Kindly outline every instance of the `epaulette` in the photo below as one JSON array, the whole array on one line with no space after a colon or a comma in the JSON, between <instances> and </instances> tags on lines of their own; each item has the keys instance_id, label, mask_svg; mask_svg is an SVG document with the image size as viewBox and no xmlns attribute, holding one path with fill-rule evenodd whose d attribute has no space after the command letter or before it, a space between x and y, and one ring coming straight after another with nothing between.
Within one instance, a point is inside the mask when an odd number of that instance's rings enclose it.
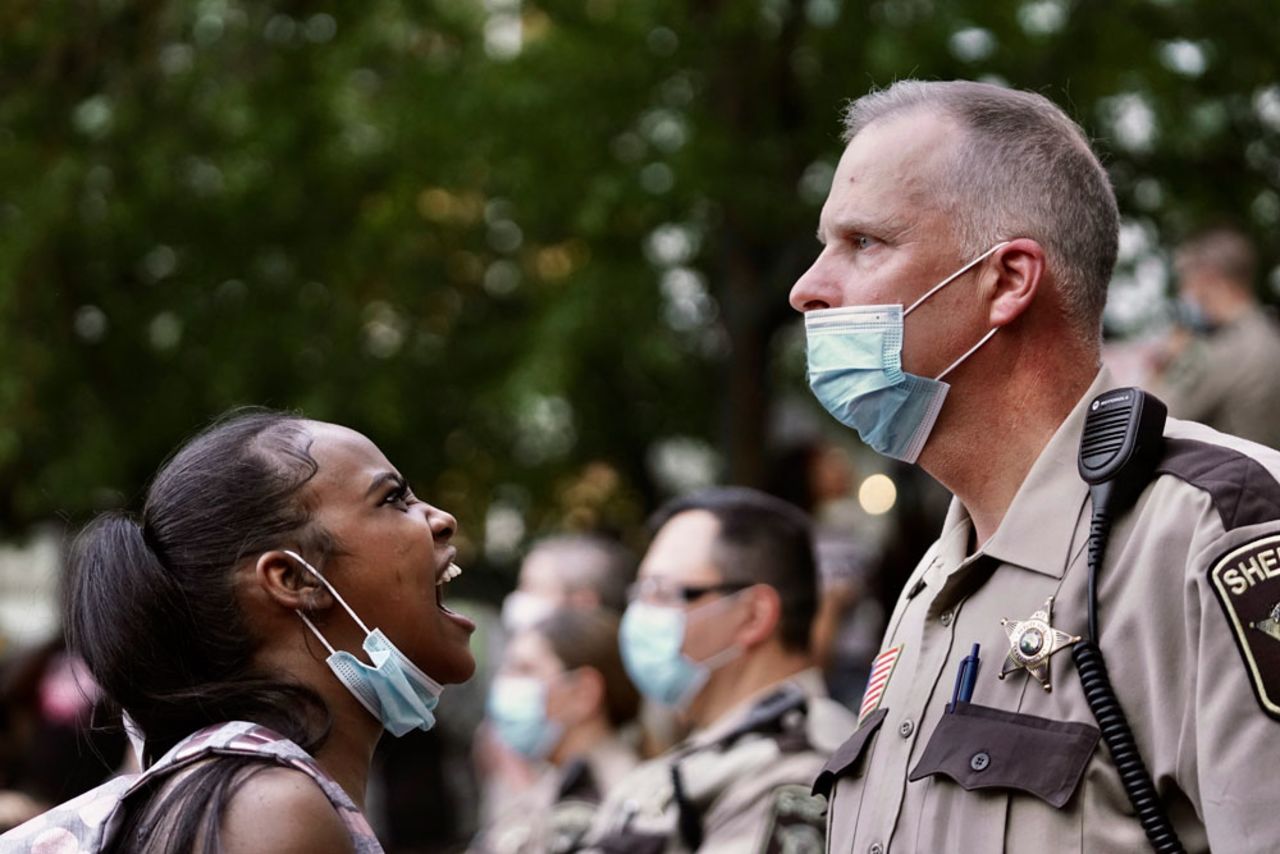
<instances>
[{"instance_id":1,"label":"epaulette","mask_svg":"<svg viewBox=\"0 0 1280 854\"><path fill-rule=\"evenodd\" d=\"M589 764L585 758L580 756L569 761L563 769L557 792L557 801L570 799L598 803L603 798Z\"/></svg>"},{"instance_id":2,"label":"epaulette","mask_svg":"<svg viewBox=\"0 0 1280 854\"><path fill-rule=\"evenodd\" d=\"M807 714L807 697L795 684L787 684L763 698L753 706L742 722L717 740L716 746L726 751L744 736L760 734L776 736L785 751L805 749L809 744L802 722Z\"/></svg>"},{"instance_id":3,"label":"epaulette","mask_svg":"<svg viewBox=\"0 0 1280 854\"><path fill-rule=\"evenodd\" d=\"M1280 518L1280 484L1266 468L1250 456L1228 447L1191 439L1167 438L1164 455L1156 470L1158 474L1169 474L1208 493L1227 531Z\"/></svg>"}]
</instances>

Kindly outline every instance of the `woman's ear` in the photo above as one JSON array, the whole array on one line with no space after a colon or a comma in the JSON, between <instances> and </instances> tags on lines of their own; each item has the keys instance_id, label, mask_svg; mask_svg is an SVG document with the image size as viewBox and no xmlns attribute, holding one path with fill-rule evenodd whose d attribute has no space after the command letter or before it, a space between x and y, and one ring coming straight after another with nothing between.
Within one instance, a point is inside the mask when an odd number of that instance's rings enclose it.
<instances>
[{"instance_id":1,"label":"woman's ear","mask_svg":"<svg viewBox=\"0 0 1280 854\"><path fill-rule=\"evenodd\" d=\"M1024 313L1034 301L1041 285L1045 269L1045 256L1043 248L1037 241L1027 238L1019 238L1011 241L993 254L994 279L989 279L989 323L991 327L1003 327L1011 323Z\"/></svg>"},{"instance_id":2,"label":"woman's ear","mask_svg":"<svg viewBox=\"0 0 1280 854\"><path fill-rule=\"evenodd\" d=\"M314 572L299 559L281 550L272 550L262 554L255 564L255 579L258 586L271 602L286 610L310 612L327 610L332 604L332 597Z\"/></svg>"}]
</instances>

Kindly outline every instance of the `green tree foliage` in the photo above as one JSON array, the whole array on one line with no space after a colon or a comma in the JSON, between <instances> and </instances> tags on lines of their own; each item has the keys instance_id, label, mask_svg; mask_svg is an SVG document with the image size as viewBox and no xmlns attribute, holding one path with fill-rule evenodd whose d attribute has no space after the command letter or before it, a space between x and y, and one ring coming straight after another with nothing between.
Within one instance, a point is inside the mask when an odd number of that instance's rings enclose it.
<instances>
[{"instance_id":1,"label":"green tree foliage","mask_svg":"<svg viewBox=\"0 0 1280 854\"><path fill-rule=\"evenodd\" d=\"M0 526L13 530L58 513L77 521L98 508L136 503L147 475L181 438L233 404L287 407L366 430L429 499L456 512L474 544L494 500L533 531L569 524L633 529L662 490L652 463L675 436L722 450L721 477L759 480L768 412L779 382L802 383L793 360L769 369L794 324L785 293L817 249L811 235L840 147L838 113L843 100L904 76L989 78L1040 91L1063 104L1100 142L1132 226L1152 247L1210 218L1229 214L1265 238L1280 220L1280 18L1269 3L1197 0L980 2L793 0L447 0L348 4L227 0L9 0L0 12ZM1146 304L1119 320L1133 327L1145 318ZM1122 286L1142 254L1130 250Z\"/></svg>"}]
</instances>

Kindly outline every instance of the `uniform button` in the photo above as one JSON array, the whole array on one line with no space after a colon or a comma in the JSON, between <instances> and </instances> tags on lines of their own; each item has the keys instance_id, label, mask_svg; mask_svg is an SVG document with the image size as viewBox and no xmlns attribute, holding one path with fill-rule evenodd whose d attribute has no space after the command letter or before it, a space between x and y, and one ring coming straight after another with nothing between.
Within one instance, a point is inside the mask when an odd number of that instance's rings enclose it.
<instances>
[{"instance_id":1,"label":"uniform button","mask_svg":"<svg viewBox=\"0 0 1280 854\"><path fill-rule=\"evenodd\" d=\"M899 728L899 733L901 737L906 738L910 737L914 730L914 723L909 719L902 722Z\"/></svg>"},{"instance_id":2,"label":"uniform button","mask_svg":"<svg viewBox=\"0 0 1280 854\"><path fill-rule=\"evenodd\" d=\"M874 843L868 847L868 854L884 854L884 847L879 843Z\"/></svg>"},{"instance_id":3,"label":"uniform button","mask_svg":"<svg viewBox=\"0 0 1280 854\"><path fill-rule=\"evenodd\" d=\"M990 755L986 752L978 752L971 757L970 764L971 769L978 772L984 771L990 765Z\"/></svg>"},{"instance_id":4,"label":"uniform button","mask_svg":"<svg viewBox=\"0 0 1280 854\"><path fill-rule=\"evenodd\" d=\"M939 619L940 619L941 624L945 627L950 625L953 619L953 614L950 610L942 614Z\"/></svg>"}]
</instances>

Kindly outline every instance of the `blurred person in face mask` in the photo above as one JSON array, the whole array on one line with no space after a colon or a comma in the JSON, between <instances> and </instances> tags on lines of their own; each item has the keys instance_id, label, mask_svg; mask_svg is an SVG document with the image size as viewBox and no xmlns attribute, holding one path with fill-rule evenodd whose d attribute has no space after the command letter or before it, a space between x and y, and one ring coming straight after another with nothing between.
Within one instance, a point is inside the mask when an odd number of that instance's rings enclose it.
<instances>
[{"instance_id":1,"label":"blurred person in face mask","mask_svg":"<svg viewBox=\"0 0 1280 854\"><path fill-rule=\"evenodd\" d=\"M1273 317L1259 304L1255 289L1257 254L1249 238L1234 228L1221 227L1202 232L1179 245L1173 263L1177 279L1179 329L1168 338L1154 362L1153 390L1166 401L1171 415L1199 421L1222 431L1273 447L1280 447L1280 377L1275 369L1280 365L1280 331Z\"/></svg>"},{"instance_id":2,"label":"blurred person in face mask","mask_svg":"<svg viewBox=\"0 0 1280 854\"><path fill-rule=\"evenodd\" d=\"M533 627L560 609L605 609L619 615L624 607L626 590L635 574L636 556L619 542L599 534L558 534L538 540L526 554L519 571L516 589L504 599L501 613L502 627L508 638ZM480 827L488 826L504 812L508 803L520 797L539 778L539 769L526 758L506 745L494 732L491 721L486 718L477 731L473 754L482 789L479 810Z\"/></svg>"},{"instance_id":3,"label":"blurred person in face mask","mask_svg":"<svg viewBox=\"0 0 1280 854\"><path fill-rule=\"evenodd\" d=\"M635 573L636 557L622 544L600 535L564 534L539 540L527 554L520 568L517 587L503 602L502 615L504 628L512 634L532 627L559 607L586 608L602 607L620 614L625 606L625 592Z\"/></svg>"},{"instance_id":4,"label":"blurred person in face mask","mask_svg":"<svg viewBox=\"0 0 1280 854\"><path fill-rule=\"evenodd\" d=\"M645 697L678 710L692 728L689 736L662 755L638 767L610 793L588 835L584 850L606 852L745 851L822 851L825 803L808 792L826 758L856 725L853 714L827 696L820 671L812 665L809 643L818 597L809 518L795 506L755 490L731 487L706 490L670 502L655 515L656 534L640 568L619 633L623 662Z\"/></svg>"},{"instance_id":5,"label":"blurred person in face mask","mask_svg":"<svg viewBox=\"0 0 1280 854\"><path fill-rule=\"evenodd\" d=\"M618 617L606 609L561 608L511 639L489 694L488 717L495 736L513 751L541 768L541 775L529 790L503 804L495 820L477 838L469 849L477 854L528 854L532 852L564 852L577 849L604 795L639 762L635 749L620 732L635 716L640 698L623 667L618 648Z\"/></svg>"}]
</instances>

